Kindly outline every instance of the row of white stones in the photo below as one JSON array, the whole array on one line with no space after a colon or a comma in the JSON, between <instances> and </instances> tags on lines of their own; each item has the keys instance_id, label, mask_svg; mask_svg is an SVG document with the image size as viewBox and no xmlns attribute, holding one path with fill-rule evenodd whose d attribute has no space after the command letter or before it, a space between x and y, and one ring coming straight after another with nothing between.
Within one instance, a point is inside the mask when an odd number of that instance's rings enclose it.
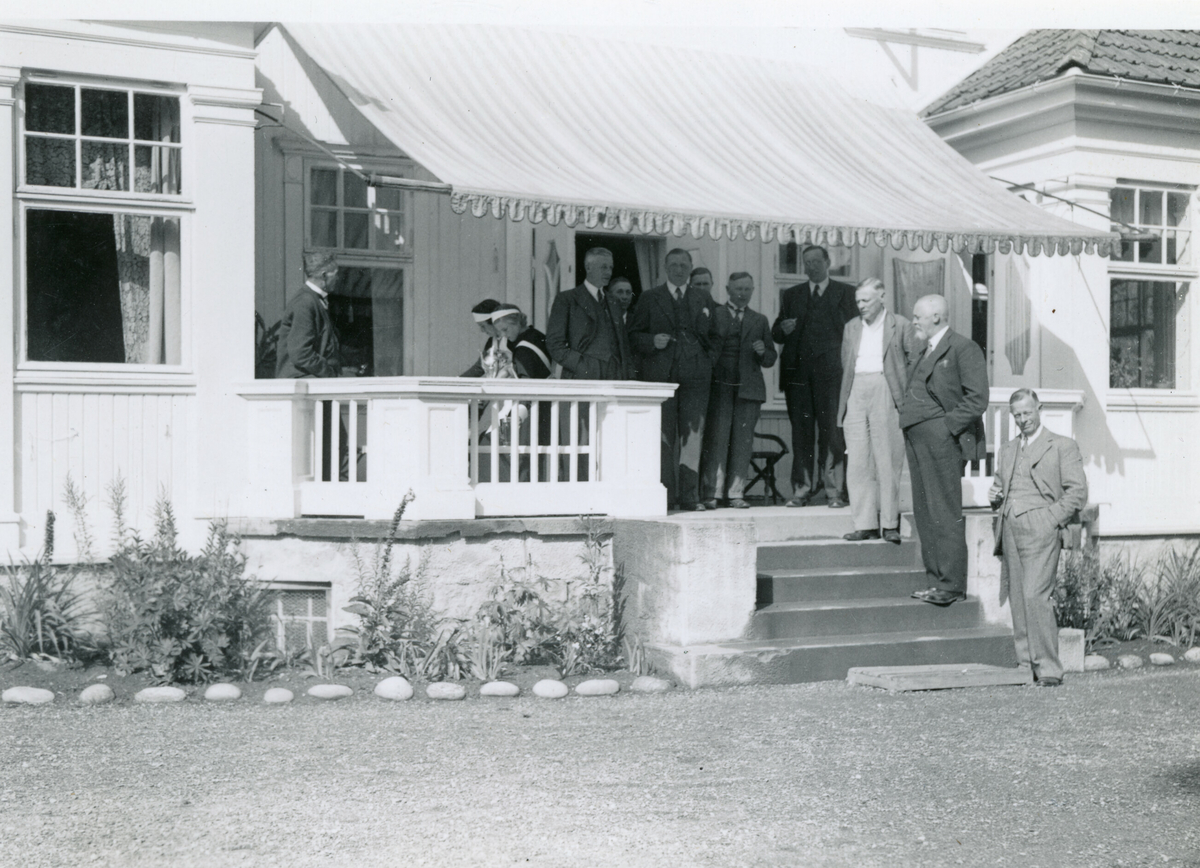
<instances>
[{"instance_id":1,"label":"row of white stones","mask_svg":"<svg viewBox=\"0 0 1200 868\"><path fill-rule=\"evenodd\" d=\"M3 691L0 700L7 704L41 705L53 702L55 697L52 691L34 687L18 686ZM414 687L404 677L394 676L381 680L373 690L375 695L387 700L400 701L411 699L414 694ZM163 703L180 702L187 698L186 690L173 686L148 687L135 694L134 701L140 703ZM600 696L617 694L621 687L615 679L589 679L577 685L574 692L581 696ZM426 695L433 700L463 700L467 689L459 683L437 682L426 686ZM307 695L320 700L334 701L354 695L353 688L338 684L319 684L307 689ZM106 684L93 684L81 691L79 702L85 705L99 705L114 701L114 691ZM565 682L544 678L532 687L533 694L541 698L555 699L567 696L571 690ZM204 693L204 700L216 702L239 700L243 692L234 684L218 683L209 686ZM673 688L670 681L652 676L638 676L630 686L631 691L641 693L661 693ZM518 685L504 681L492 681L483 685L478 693L482 697L514 697L521 693ZM275 687L265 691L263 701L269 704L287 704L296 697L290 689Z\"/></svg>"},{"instance_id":2,"label":"row of white stones","mask_svg":"<svg viewBox=\"0 0 1200 868\"><path fill-rule=\"evenodd\" d=\"M1100 671L1109 669L1113 663L1106 657L1098 654L1091 654L1084 658L1084 671ZM1136 669L1144 666L1144 660L1137 654L1125 654L1118 657L1116 663L1121 669ZM1155 666L1166 666L1173 665L1176 661L1172 655L1164 652L1149 653L1149 662ZM1188 648L1182 656L1184 660L1190 663L1200 663L1200 646Z\"/></svg>"}]
</instances>

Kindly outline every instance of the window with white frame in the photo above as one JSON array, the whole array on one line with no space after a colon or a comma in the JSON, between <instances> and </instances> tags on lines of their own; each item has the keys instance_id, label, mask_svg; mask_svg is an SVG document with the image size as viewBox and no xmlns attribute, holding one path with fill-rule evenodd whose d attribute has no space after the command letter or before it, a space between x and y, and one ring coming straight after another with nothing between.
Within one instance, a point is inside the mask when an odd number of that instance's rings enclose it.
<instances>
[{"instance_id":1,"label":"window with white frame","mask_svg":"<svg viewBox=\"0 0 1200 868\"><path fill-rule=\"evenodd\" d=\"M183 178L181 105L179 95L131 87L26 81L20 91L22 164L18 190L24 242L24 356L27 361L156 365L181 364L181 221Z\"/></svg>"},{"instance_id":2,"label":"window with white frame","mask_svg":"<svg viewBox=\"0 0 1200 868\"><path fill-rule=\"evenodd\" d=\"M803 276L803 251L810 245L801 245L794 242L787 242L778 244L778 258L776 275L780 276L787 275ZM830 264L829 275L834 278L844 278L849 275L851 263L851 252L850 248L838 246L830 246L826 248L830 258Z\"/></svg>"},{"instance_id":3,"label":"window with white frame","mask_svg":"<svg viewBox=\"0 0 1200 868\"><path fill-rule=\"evenodd\" d=\"M329 308L339 339L344 369L353 368L361 376L394 376L403 374L405 265L411 258L411 249L405 232L406 192L398 188L369 186L360 174L342 165L310 164L306 184L307 220L306 250L337 250L340 273L330 289Z\"/></svg>"},{"instance_id":4,"label":"window with white frame","mask_svg":"<svg viewBox=\"0 0 1200 868\"><path fill-rule=\"evenodd\" d=\"M1110 257L1110 388L1174 389L1179 386L1179 373L1184 367L1177 358L1180 348L1176 339L1177 326L1194 272L1191 243L1192 190L1175 186L1123 183L1110 191L1110 215L1114 231L1124 235L1120 246Z\"/></svg>"}]
</instances>

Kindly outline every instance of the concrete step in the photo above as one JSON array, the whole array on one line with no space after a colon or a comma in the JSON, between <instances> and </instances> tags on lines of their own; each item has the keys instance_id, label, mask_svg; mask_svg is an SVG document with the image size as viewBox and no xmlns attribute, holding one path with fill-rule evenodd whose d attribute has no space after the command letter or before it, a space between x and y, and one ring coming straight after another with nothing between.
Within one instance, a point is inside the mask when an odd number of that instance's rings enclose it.
<instances>
[{"instance_id":1,"label":"concrete step","mask_svg":"<svg viewBox=\"0 0 1200 868\"><path fill-rule=\"evenodd\" d=\"M982 608L977 598L971 598L947 607L940 607L909 598L885 597L858 599L776 603L759 610L753 616L751 628L753 637L767 639L784 639L801 637L842 636L850 637L860 634L919 631L927 633L978 626L982 624Z\"/></svg>"},{"instance_id":2,"label":"concrete step","mask_svg":"<svg viewBox=\"0 0 1200 868\"><path fill-rule=\"evenodd\" d=\"M673 673L691 687L746 683L797 683L844 679L851 667L974 663L1015 668L1016 662L1011 633L1006 627L983 626L940 630L935 635L919 631L896 631L871 634L814 637L805 639L742 640L726 643L686 646L653 646L648 648L653 664Z\"/></svg>"},{"instance_id":3,"label":"concrete step","mask_svg":"<svg viewBox=\"0 0 1200 868\"><path fill-rule=\"evenodd\" d=\"M842 540L818 540L759 543L757 550L757 565L759 573L780 569L812 569L823 567L838 569L857 567L902 566L921 566L919 544L910 538L898 545L882 541L872 541L855 543Z\"/></svg>"},{"instance_id":4,"label":"concrete step","mask_svg":"<svg viewBox=\"0 0 1200 868\"><path fill-rule=\"evenodd\" d=\"M914 591L928 587L928 578L923 567L901 566L871 567L868 572L861 568L832 569L826 568L791 570L772 570L758 574L757 605L761 608L777 603L895 597L906 598Z\"/></svg>"},{"instance_id":5,"label":"concrete step","mask_svg":"<svg viewBox=\"0 0 1200 868\"><path fill-rule=\"evenodd\" d=\"M847 681L851 684L881 688L893 692L999 686L1023 686L1033 682L1032 671L1028 668L1013 668L971 663L967 664L931 664L911 666L853 667L847 672Z\"/></svg>"}]
</instances>

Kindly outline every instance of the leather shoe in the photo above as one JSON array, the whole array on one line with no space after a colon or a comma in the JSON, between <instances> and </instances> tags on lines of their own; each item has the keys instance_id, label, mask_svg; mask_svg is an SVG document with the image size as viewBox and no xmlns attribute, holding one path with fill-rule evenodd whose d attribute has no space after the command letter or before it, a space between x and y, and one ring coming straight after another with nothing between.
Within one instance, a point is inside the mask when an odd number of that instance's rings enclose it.
<instances>
[{"instance_id":1,"label":"leather shoe","mask_svg":"<svg viewBox=\"0 0 1200 868\"><path fill-rule=\"evenodd\" d=\"M847 541L858 542L869 540L876 540L880 539L880 531L873 529L865 529L863 530L858 530L845 534L843 538Z\"/></svg>"},{"instance_id":2,"label":"leather shoe","mask_svg":"<svg viewBox=\"0 0 1200 868\"><path fill-rule=\"evenodd\" d=\"M1062 682L1062 678L1048 677L1038 679L1034 682L1034 686L1039 687L1054 687L1061 686Z\"/></svg>"},{"instance_id":3,"label":"leather shoe","mask_svg":"<svg viewBox=\"0 0 1200 868\"><path fill-rule=\"evenodd\" d=\"M939 590L938 588L934 587L923 589L912 592L911 597L917 599L923 600L926 596Z\"/></svg>"},{"instance_id":4,"label":"leather shoe","mask_svg":"<svg viewBox=\"0 0 1200 868\"><path fill-rule=\"evenodd\" d=\"M829 499L827 506L832 509L839 509L847 507L847 502L839 498Z\"/></svg>"},{"instance_id":5,"label":"leather shoe","mask_svg":"<svg viewBox=\"0 0 1200 868\"><path fill-rule=\"evenodd\" d=\"M882 533L882 539L891 543L898 544L902 544L902 539L898 528L885 528Z\"/></svg>"},{"instance_id":6,"label":"leather shoe","mask_svg":"<svg viewBox=\"0 0 1200 868\"><path fill-rule=\"evenodd\" d=\"M809 496L800 496L798 497L794 497L786 502L787 507L795 508L804 507L808 505L810 498Z\"/></svg>"},{"instance_id":7,"label":"leather shoe","mask_svg":"<svg viewBox=\"0 0 1200 868\"><path fill-rule=\"evenodd\" d=\"M716 499L711 500L703 501L701 505L707 510L716 510L718 507L718 503Z\"/></svg>"},{"instance_id":8,"label":"leather shoe","mask_svg":"<svg viewBox=\"0 0 1200 868\"><path fill-rule=\"evenodd\" d=\"M919 598L924 602L943 607L947 607L955 602L966 600L966 594L959 592L952 592L941 589L933 589Z\"/></svg>"},{"instance_id":9,"label":"leather shoe","mask_svg":"<svg viewBox=\"0 0 1200 868\"><path fill-rule=\"evenodd\" d=\"M736 509L750 509L750 504L742 498L737 498L732 500L731 499L729 506Z\"/></svg>"}]
</instances>

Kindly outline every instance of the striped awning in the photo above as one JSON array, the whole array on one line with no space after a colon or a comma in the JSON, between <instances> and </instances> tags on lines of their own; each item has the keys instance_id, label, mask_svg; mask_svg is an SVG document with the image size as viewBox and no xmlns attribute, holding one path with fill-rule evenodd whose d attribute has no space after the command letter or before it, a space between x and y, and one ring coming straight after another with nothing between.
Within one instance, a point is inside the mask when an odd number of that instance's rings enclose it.
<instances>
[{"instance_id":1,"label":"striped awning","mask_svg":"<svg viewBox=\"0 0 1200 868\"><path fill-rule=\"evenodd\" d=\"M841 245L875 244L928 251L1057 253L1108 252L1117 237L1048 214L994 183L947 145L911 111L858 96L825 71L791 64L531 30L478 26L386 24L345 25L288 23L285 29L371 122L409 156L450 186L454 211L606 230L660 235L727 236Z\"/></svg>"}]
</instances>

